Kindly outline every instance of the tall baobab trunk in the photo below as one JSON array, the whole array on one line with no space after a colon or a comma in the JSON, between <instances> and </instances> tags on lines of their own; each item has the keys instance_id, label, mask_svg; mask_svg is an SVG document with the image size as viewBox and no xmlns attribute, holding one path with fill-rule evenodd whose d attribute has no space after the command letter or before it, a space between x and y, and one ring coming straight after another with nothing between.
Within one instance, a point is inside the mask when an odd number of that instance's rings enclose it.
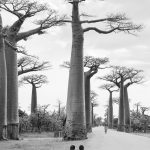
<instances>
[{"instance_id":1,"label":"tall baobab trunk","mask_svg":"<svg viewBox=\"0 0 150 150\"><path fill-rule=\"evenodd\" d=\"M25 17L22 17L22 18L15 22L7 31L7 39L9 42L11 46L6 46L6 57L7 75L7 123L8 121L7 132L8 138L16 140L20 139L19 138L19 123L18 106L18 70L17 57L17 53L13 47L16 47L17 42L16 38L19 31L25 19Z\"/></svg>"},{"instance_id":2,"label":"tall baobab trunk","mask_svg":"<svg viewBox=\"0 0 150 150\"><path fill-rule=\"evenodd\" d=\"M109 128L113 128L113 110L112 97L112 92L110 92L109 102L108 113L108 126Z\"/></svg>"},{"instance_id":3,"label":"tall baobab trunk","mask_svg":"<svg viewBox=\"0 0 150 150\"><path fill-rule=\"evenodd\" d=\"M121 79L120 86L120 94L119 109L118 124L118 131L124 131L124 84L123 86L124 82L123 84L123 79Z\"/></svg>"},{"instance_id":4,"label":"tall baobab trunk","mask_svg":"<svg viewBox=\"0 0 150 150\"><path fill-rule=\"evenodd\" d=\"M125 125L127 128L126 127L127 130L126 131L128 132L130 128L130 109L129 105L128 94L127 88L128 87L124 86L124 102L125 106L124 104L125 113L124 111L125 115L124 113L125 119L124 117L125 121Z\"/></svg>"},{"instance_id":5,"label":"tall baobab trunk","mask_svg":"<svg viewBox=\"0 0 150 150\"><path fill-rule=\"evenodd\" d=\"M84 83L83 54L83 39L84 41L83 35L83 31L80 22L79 17L78 6L78 2L75 2L71 5L73 5L72 16L72 44L71 61L70 59L71 65L69 73L68 93L67 102L67 117L65 127L64 136L64 140L79 140L87 138L86 130L85 111L85 98Z\"/></svg>"},{"instance_id":6,"label":"tall baobab trunk","mask_svg":"<svg viewBox=\"0 0 150 150\"><path fill-rule=\"evenodd\" d=\"M91 107L92 109L90 98L90 78L87 74L86 76L86 72L84 73L85 85L85 107L86 121L86 126L87 132L92 132L92 116Z\"/></svg>"},{"instance_id":7,"label":"tall baobab trunk","mask_svg":"<svg viewBox=\"0 0 150 150\"><path fill-rule=\"evenodd\" d=\"M36 112L37 108L37 96L36 87L33 83L32 86L32 90L31 103L31 114Z\"/></svg>"},{"instance_id":8,"label":"tall baobab trunk","mask_svg":"<svg viewBox=\"0 0 150 150\"><path fill-rule=\"evenodd\" d=\"M60 104L59 102L58 109L58 115L60 118L61 108Z\"/></svg>"},{"instance_id":9,"label":"tall baobab trunk","mask_svg":"<svg viewBox=\"0 0 150 150\"><path fill-rule=\"evenodd\" d=\"M7 74L7 111L8 131L8 138L12 139L16 139L16 141L19 137L19 131L18 129L19 125L18 108L18 78L17 61L17 54L15 50L8 46L6 48L6 56ZM14 46L15 46L15 42L13 36L11 38L11 35L8 39L9 42Z\"/></svg>"},{"instance_id":10,"label":"tall baobab trunk","mask_svg":"<svg viewBox=\"0 0 150 150\"><path fill-rule=\"evenodd\" d=\"M3 25L2 27L2 22L1 13L0 16L0 140L6 139L7 137L7 133L6 129L7 125L7 72L6 67L5 50L5 45L2 32Z\"/></svg>"},{"instance_id":11,"label":"tall baobab trunk","mask_svg":"<svg viewBox=\"0 0 150 150\"><path fill-rule=\"evenodd\" d=\"M94 107L92 103L91 106L91 114L92 118L91 116L92 122L92 126L94 126Z\"/></svg>"}]
</instances>

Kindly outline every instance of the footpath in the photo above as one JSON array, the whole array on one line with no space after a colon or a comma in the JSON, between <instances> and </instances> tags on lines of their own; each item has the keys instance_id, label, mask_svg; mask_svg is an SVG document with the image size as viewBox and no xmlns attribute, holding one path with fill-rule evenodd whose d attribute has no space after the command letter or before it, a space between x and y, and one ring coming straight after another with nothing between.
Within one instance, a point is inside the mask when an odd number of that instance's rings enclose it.
<instances>
[{"instance_id":1,"label":"footpath","mask_svg":"<svg viewBox=\"0 0 150 150\"><path fill-rule=\"evenodd\" d=\"M66 142L62 142L61 145L61 149L58 149L57 147L60 143L57 146L55 145L52 150L69 150L69 148L68 146L72 144L75 145L76 149L74 150L78 150L79 149L79 145L84 145L84 149L87 150L150 150L150 138L136 135L128 133L120 132L119 132L115 130L109 130L108 128L107 134L105 134L104 129L104 127L97 127L95 128L94 128L92 133L88 134L88 139L86 140L80 141Z\"/></svg>"},{"instance_id":2,"label":"footpath","mask_svg":"<svg viewBox=\"0 0 150 150\"><path fill-rule=\"evenodd\" d=\"M91 142L93 142L91 149L92 150L150 150L150 138L140 136L131 134L129 133L120 132L113 130L108 130L107 134L104 133L104 128L102 127L98 127L93 129L93 134L95 134L90 137L91 138ZM91 150L87 147L87 149L85 147L85 150ZM95 147L94 145L95 143Z\"/></svg>"}]
</instances>

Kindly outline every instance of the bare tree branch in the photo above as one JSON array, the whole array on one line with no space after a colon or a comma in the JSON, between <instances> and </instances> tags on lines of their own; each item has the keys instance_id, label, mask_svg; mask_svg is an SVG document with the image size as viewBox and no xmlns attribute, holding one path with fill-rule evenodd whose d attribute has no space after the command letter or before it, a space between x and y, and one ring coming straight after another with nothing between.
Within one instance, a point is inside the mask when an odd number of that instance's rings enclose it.
<instances>
[{"instance_id":1,"label":"bare tree branch","mask_svg":"<svg viewBox=\"0 0 150 150\"><path fill-rule=\"evenodd\" d=\"M106 90L110 92L118 92L119 90L119 88L116 89L116 85L114 84L103 84L103 85L98 88L100 88Z\"/></svg>"},{"instance_id":2,"label":"bare tree branch","mask_svg":"<svg viewBox=\"0 0 150 150\"><path fill-rule=\"evenodd\" d=\"M131 22L127 21L130 20L124 15L126 14L118 14L116 15L112 14L107 18L94 20L88 21L89 20L81 21L81 23L96 23L101 22L106 24L107 25L107 29L102 30L98 28L94 27L88 27L83 30L84 32L91 31L91 30L95 31L100 34L108 34L114 32L120 32L122 31L126 33L135 35L134 33L135 31L139 31L143 28L142 25L136 25Z\"/></svg>"},{"instance_id":3,"label":"bare tree branch","mask_svg":"<svg viewBox=\"0 0 150 150\"><path fill-rule=\"evenodd\" d=\"M1 4L0 8L4 9L4 10L9 12L15 15L19 18L22 18L23 16L26 17L31 17L35 15L37 13L42 12L49 9L47 6L47 4L40 4L36 1L30 0L1 0Z\"/></svg>"},{"instance_id":4,"label":"bare tree branch","mask_svg":"<svg viewBox=\"0 0 150 150\"><path fill-rule=\"evenodd\" d=\"M38 20L34 23L39 26L40 27L38 27L34 29L32 29L28 31L20 33L18 33L16 40L18 41L23 40L27 40L28 37L33 35L37 34L41 35L39 34L44 34L45 32L44 30L49 28L53 26L59 26L64 24L65 20L64 21L65 17L66 16L59 17L55 15L57 14L53 11L51 11L47 17L41 20Z\"/></svg>"},{"instance_id":5,"label":"bare tree branch","mask_svg":"<svg viewBox=\"0 0 150 150\"><path fill-rule=\"evenodd\" d=\"M47 79L48 78L44 75L28 75L30 76L26 76L22 78L19 82L21 84L32 84L37 88L41 87L43 83L44 84L48 82Z\"/></svg>"},{"instance_id":6,"label":"bare tree branch","mask_svg":"<svg viewBox=\"0 0 150 150\"><path fill-rule=\"evenodd\" d=\"M103 18L105 19L99 19L91 20L87 20L81 21L82 25L84 23L95 23L99 22L108 21L108 18Z\"/></svg>"},{"instance_id":7,"label":"bare tree branch","mask_svg":"<svg viewBox=\"0 0 150 150\"><path fill-rule=\"evenodd\" d=\"M62 67L66 68L70 68L70 62L68 61L64 61L63 64L59 65Z\"/></svg>"},{"instance_id":8,"label":"bare tree branch","mask_svg":"<svg viewBox=\"0 0 150 150\"><path fill-rule=\"evenodd\" d=\"M124 15L126 14L111 14L105 18L92 20L85 20L80 22L83 23L94 23L105 22L103 23L113 22L120 23L122 21L126 21L129 19Z\"/></svg>"},{"instance_id":9,"label":"bare tree branch","mask_svg":"<svg viewBox=\"0 0 150 150\"><path fill-rule=\"evenodd\" d=\"M85 56L83 61L84 63L84 67L90 68L94 68L101 69L101 65L104 65L108 63L109 61L109 59L105 57L106 58L96 58L92 56Z\"/></svg>"},{"instance_id":10,"label":"bare tree branch","mask_svg":"<svg viewBox=\"0 0 150 150\"><path fill-rule=\"evenodd\" d=\"M43 62L40 62L36 59L35 59L28 57L23 57L19 59L18 62L18 75L20 75L30 72L36 71L40 71L48 69L52 66L48 64L50 63L46 61Z\"/></svg>"},{"instance_id":11,"label":"bare tree branch","mask_svg":"<svg viewBox=\"0 0 150 150\"><path fill-rule=\"evenodd\" d=\"M44 29L50 28L50 27L64 24L65 21L63 23L64 18L66 18L66 16L58 17L57 12L49 8L50 7L46 4L41 4L37 1L33 0L1 0L1 3L0 8L5 10L17 16L18 18L18 20L14 22L14 23L8 30L12 33L17 36L17 41L24 39L25 39L29 36L35 34L40 34L44 33ZM39 27L35 29L31 30L31 32L20 33L18 34L22 25L26 19L34 16L39 13L47 13L47 16L42 19L36 20L35 22ZM70 20L65 20L67 21L69 21ZM34 30L34 34L33 32Z\"/></svg>"},{"instance_id":12,"label":"bare tree branch","mask_svg":"<svg viewBox=\"0 0 150 150\"><path fill-rule=\"evenodd\" d=\"M97 79L103 80L114 83L115 84L119 87L120 87L120 77L114 73L113 74L113 71L111 75L106 75L102 77L98 77Z\"/></svg>"},{"instance_id":13,"label":"bare tree branch","mask_svg":"<svg viewBox=\"0 0 150 150\"><path fill-rule=\"evenodd\" d=\"M136 84L141 83L142 79L143 81L143 76L139 75L139 74L143 72L142 70L138 70L133 68L122 67L118 66L112 66L112 70L113 69L110 74L106 75L102 77L98 77L98 79L100 79L111 82L115 84L119 87L120 87L120 83L121 79L122 78L125 83L126 88L127 87L131 85L131 84L138 83Z\"/></svg>"},{"instance_id":14,"label":"bare tree branch","mask_svg":"<svg viewBox=\"0 0 150 150\"><path fill-rule=\"evenodd\" d=\"M98 69L104 69L109 67L101 67L101 65L104 65L108 63L109 61L109 59L105 57L106 58L96 58L92 56L85 56L83 59L84 67L91 68L93 70L97 68ZM69 61L65 61L61 66L66 68L70 68L70 62Z\"/></svg>"},{"instance_id":15,"label":"bare tree branch","mask_svg":"<svg viewBox=\"0 0 150 150\"><path fill-rule=\"evenodd\" d=\"M117 27L107 31L101 30L95 27L89 27L84 29L83 28L83 32L85 32L93 30L100 34L108 34L114 31L120 29Z\"/></svg>"}]
</instances>

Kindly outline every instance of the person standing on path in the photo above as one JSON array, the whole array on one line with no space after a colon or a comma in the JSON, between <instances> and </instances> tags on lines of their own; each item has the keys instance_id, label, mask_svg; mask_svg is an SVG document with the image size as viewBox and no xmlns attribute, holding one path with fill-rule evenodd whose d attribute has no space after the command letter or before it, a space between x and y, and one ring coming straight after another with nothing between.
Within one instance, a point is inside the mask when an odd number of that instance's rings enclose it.
<instances>
[{"instance_id":1,"label":"person standing on path","mask_svg":"<svg viewBox=\"0 0 150 150\"><path fill-rule=\"evenodd\" d=\"M106 135L107 132L107 125L104 125L104 129Z\"/></svg>"}]
</instances>

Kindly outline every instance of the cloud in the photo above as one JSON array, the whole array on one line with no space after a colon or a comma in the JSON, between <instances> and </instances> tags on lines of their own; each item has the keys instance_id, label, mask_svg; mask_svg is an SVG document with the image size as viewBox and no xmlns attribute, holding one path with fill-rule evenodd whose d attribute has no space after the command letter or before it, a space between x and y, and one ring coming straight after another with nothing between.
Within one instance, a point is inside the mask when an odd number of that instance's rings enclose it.
<instances>
[{"instance_id":1,"label":"cloud","mask_svg":"<svg viewBox=\"0 0 150 150\"><path fill-rule=\"evenodd\" d=\"M62 28L58 26L54 27L53 28L53 29L48 32L53 36L56 36L62 32Z\"/></svg>"},{"instance_id":2,"label":"cloud","mask_svg":"<svg viewBox=\"0 0 150 150\"><path fill-rule=\"evenodd\" d=\"M139 45L135 45L134 48L139 49L149 49L148 45L143 45L145 44L141 45L143 44Z\"/></svg>"},{"instance_id":3,"label":"cloud","mask_svg":"<svg viewBox=\"0 0 150 150\"><path fill-rule=\"evenodd\" d=\"M104 49L95 49L91 47L92 48L89 48L85 49L85 55L89 56L100 57L108 57L109 56L111 52L107 51Z\"/></svg>"},{"instance_id":4,"label":"cloud","mask_svg":"<svg viewBox=\"0 0 150 150\"><path fill-rule=\"evenodd\" d=\"M121 48L119 49L115 49L113 52L113 53L118 54L119 53L120 54L121 52L121 55L128 54L129 54L129 50L126 48Z\"/></svg>"}]
</instances>

